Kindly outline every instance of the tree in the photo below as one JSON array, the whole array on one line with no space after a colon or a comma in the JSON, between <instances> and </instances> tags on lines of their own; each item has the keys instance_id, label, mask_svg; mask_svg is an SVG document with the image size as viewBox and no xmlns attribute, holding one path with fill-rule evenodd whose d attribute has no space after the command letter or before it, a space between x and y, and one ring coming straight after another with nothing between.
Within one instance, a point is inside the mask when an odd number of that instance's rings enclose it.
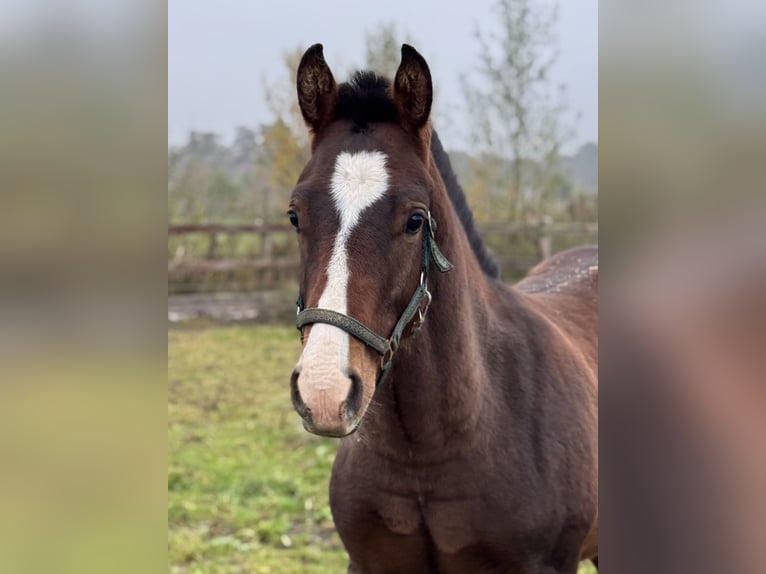
<instances>
[{"instance_id":1,"label":"tree","mask_svg":"<svg viewBox=\"0 0 766 574\"><path fill-rule=\"evenodd\" d=\"M290 194L304 166L308 160L308 147L295 138L289 126L282 119L278 119L272 124L261 128L262 143L257 154L254 167L255 175L253 188L257 187L260 198L260 217L266 220L279 221L284 219Z\"/></svg>"},{"instance_id":2,"label":"tree","mask_svg":"<svg viewBox=\"0 0 766 574\"><path fill-rule=\"evenodd\" d=\"M299 108L296 96L296 83L297 69L305 49L301 46L284 52L283 59L284 67L282 77L275 80L268 81L264 78L263 84L265 98L268 106L276 121L284 124L289 130L293 137L302 146L308 146L308 135L302 115Z\"/></svg>"},{"instance_id":3,"label":"tree","mask_svg":"<svg viewBox=\"0 0 766 574\"><path fill-rule=\"evenodd\" d=\"M550 72L557 59L555 26L558 20L558 4L541 4L534 0L498 0L494 8L497 13L499 30L495 32L483 32L477 28L475 35L480 47L478 82L474 76L463 76L463 90L473 122L474 149L488 156L498 157L509 163L508 186L504 193L505 212L509 220L518 220L523 216L542 217L552 197L566 188L562 179L559 163L560 149L568 135L559 121L565 108L565 87L551 90Z\"/></svg>"},{"instance_id":4,"label":"tree","mask_svg":"<svg viewBox=\"0 0 766 574\"><path fill-rule=\"evenodd\" d=\"M274 221L284 217L290 193L308 159L308 134L300 111L295 93L295 80L299 63L304 52L304 48L295 48L284 53L283 58L284 67L282 77L273 81L264 81L264 94L270 110L275 118L273 122L261 126L259 133L260 141L249 183L253 193L259 200L259 218Z\"/></svg>"}]
</instances>

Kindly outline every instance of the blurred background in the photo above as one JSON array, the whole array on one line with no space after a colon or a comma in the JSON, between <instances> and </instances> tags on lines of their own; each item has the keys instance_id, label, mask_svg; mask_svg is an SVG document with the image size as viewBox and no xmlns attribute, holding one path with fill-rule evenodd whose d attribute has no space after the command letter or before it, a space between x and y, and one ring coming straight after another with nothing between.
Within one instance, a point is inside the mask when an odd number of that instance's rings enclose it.
<instances>
[{"instance_id":1,"label":"blurred background","mask_svg":"<svg viewBox=\"0 0 766 574\"><path fill-rule=\"evenodd\" d=\"M263 6L236 0L219 3L171 0L169 6L168 133L168 266L171 322L197 317L267 321L289 317L293 307L298 260L297 243L285 216L290 193L308 157L308 137L295 98L295 72L302 53L311 45L320 41L337 81L345 81L355 69L370 69L390 78L398 67L401 43L408 42L421 51L429 63L435 83L434 125L448 151L481 229L509 280L517 278L544 256L571 245L596 242L598 183L597 98L597 1L565 3L543 0L488 0L444 6L437 2L395 2L371 6L338 0L315 5L292 1Z\"/></svg>"},{"instance_id":2,"label":"blurred background","mask_svg":"<svg viewBox=\"0 0 766 574\"><path fill-rule=\"evenodd\" d=\"M608 572L639 574L647 572L755 573L764 571L766 543L766 315L766 3L756 0L679 0L672 2L617 0L600 4L600 177L599 423L600 427L600 564Z\"/></svg>"}]
</instances>

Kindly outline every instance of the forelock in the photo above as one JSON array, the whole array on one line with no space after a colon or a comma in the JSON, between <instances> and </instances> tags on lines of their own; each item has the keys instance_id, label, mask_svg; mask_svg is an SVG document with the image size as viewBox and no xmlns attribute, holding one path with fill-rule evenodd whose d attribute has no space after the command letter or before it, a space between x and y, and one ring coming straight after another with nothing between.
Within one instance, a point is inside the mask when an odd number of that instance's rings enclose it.
<instances>
[{"instance_id":1,"label":"forelock","mask_svg":"<svg viewBox=\"0 0 766 574\"><path fill-rule=\"evenodd\" d=\"M362 131L368 128L368 124L378 122L395 123L398 119L398 112L395 105L390 96L390 80L369 71L361 71L354 74L349 81L340 85L338 91L338 97L335 112L336 119L350 119L354 124L355 129Z\"/></svg>"}]
</instances>

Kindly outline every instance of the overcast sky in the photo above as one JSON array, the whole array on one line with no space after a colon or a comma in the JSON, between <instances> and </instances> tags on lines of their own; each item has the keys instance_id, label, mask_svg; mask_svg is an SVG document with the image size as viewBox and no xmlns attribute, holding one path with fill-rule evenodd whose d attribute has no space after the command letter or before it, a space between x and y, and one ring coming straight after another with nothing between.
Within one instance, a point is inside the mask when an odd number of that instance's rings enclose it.
<instances>
[{"instance_id":1,"label":"overcast sky","mask_svg":"<svg viewBox=\"0 0 766 574\"><path fill-rule=\"evenodd\" d=\"M460 75L471 71L478 59L478 47L473 35L477 25L484 30L493 30L492 0L451 1L423 0L389 0L378 2L339 0L308 1L304 0L257 1L251 0L168 0L168 136L170 144L183 143L191 130L218 132L228 142L239 125L254 127L273 119L265 103L263 81L286 82L282 54L288 50L321 42L328 62L341 82L347 70L364 65L364 34L382 22L395 21L399 30L407 34L429 63L437 90L435 109L445 111L450 125L435 126L448 148L464 149L469 117L463 110ZM571 121L578 135L570 148L587 141L597 141L598 73L598 0L563 0L561 4L559 34L561 55L554 73L554 81L567 84Z\"/></svg>"}]
</instances>

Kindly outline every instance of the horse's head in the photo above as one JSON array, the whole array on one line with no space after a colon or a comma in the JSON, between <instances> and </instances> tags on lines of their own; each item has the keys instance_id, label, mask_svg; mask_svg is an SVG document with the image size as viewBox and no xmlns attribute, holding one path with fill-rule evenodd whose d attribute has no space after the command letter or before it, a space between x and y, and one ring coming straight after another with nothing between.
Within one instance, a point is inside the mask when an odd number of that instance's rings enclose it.
<instances>
[{"instance_id":1,"label":"horse's head","mask_svg":"<svg viewBox=\"0 0 766 574\"><path fill-rule=\"evenodd\" d=\"M411 46L402 46L402 60L392 85L371 73L356 74L349 83L338 86L323 56L321 44L307 50L297 71L297 89L300 109L312 135L310 159L292 194L288 216L298 231L301 257L301 308L323 310L304 316L302 354L293 373L291 384L293 403L309 432L341 437L355 431L366 411L390 351L362 332L364 326L388 340L420 287L424 251L428 251L430 197L434 182L429 171L432 83L426 62ZM428 302L422 295L414 304L421 312ZM349 326L348 317L362 324Z\"/></svg>"}]
</instances>

